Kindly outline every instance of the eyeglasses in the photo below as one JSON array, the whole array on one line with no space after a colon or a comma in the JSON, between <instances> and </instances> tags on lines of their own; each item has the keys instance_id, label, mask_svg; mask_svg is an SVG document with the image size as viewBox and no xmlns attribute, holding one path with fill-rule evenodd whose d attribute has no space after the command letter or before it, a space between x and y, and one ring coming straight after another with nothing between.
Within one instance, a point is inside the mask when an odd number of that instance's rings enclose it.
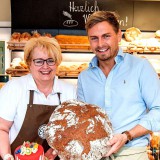
<instances>
[{"instance_id":1,"label":"eyeglasses","mask_svg":"<svg viewBox=\"0 0 160 160\"><path fill-rule=\"evenodd\" d=\"M51 58L45 60L43 59L33 59L33 61L35 65L36 66L40 66L44 65L44 61L45 62L48 64L46 65L53 66L55 65L55 61Z\"/></svg>"}]
</instances>

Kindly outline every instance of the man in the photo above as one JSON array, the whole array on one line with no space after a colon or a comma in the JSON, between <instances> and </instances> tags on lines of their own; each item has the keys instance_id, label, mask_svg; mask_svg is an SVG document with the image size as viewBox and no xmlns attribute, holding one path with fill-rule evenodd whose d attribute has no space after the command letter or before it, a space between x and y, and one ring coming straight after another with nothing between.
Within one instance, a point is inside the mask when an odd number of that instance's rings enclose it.
<instances>
[{"instance_id":1,"label":"man","mask_svg":"<svg viewBox=\"0 0 160 160\"><path fill-rule=\"evenodd\" d=\"M149 135L150 131L156 131L160 130L160 82L157 74L151 65L147 60L123 52L121 48L118 45L122 37L118 22L115 13L106 11L99 11L92 14L88 19L86 25L86 29L92 50L95 54L89 65L89 68L81 73L78 78L78 98L79 100L98 105L106 111L112 123L114 133L114 137L107 143L112 147L106 156L107 157L114 154L116 160L148 160L146 148L149 142Z\"/></svg>"}]
</instances>

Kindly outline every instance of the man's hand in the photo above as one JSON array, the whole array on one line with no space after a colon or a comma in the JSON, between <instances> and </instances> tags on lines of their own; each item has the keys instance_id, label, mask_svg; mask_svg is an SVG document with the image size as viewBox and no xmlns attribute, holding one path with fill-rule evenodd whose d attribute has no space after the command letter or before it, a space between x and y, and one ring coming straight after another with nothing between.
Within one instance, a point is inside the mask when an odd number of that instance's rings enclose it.
<instances>
[{"instance_id":1,"label":"man's hand","mask_svg":"<svg viewBox=\"0 0 160 160\"><path fill-rule=\"evenodd\" d=\"M48 150L45 154L46 155L44 155L47 160L54 160L57 155L57 153L51 148L49 149Z\"/></svg>"},{"instance_id":2,"label":"man's hand","mask_svg":"<svg viewBox=\"0 0 160 160\"><path fill-rule=\"evenodd\" d=\"M127 136L124 134L115 134L111 140L109 141L108 141L107 145L110 146L111 146L111 148L107 154L106 157L109 157L111 154L116 153L118 152L120 148L124 146L127 140Z\"/></svg>"}]
</instances>

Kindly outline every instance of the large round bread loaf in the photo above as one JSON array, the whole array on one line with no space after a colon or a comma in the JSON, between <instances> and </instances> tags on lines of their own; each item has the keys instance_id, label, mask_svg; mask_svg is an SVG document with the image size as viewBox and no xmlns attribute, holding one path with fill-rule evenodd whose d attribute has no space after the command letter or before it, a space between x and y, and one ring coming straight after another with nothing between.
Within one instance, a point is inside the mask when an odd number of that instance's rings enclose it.
<instances>
[{"instance_id":1,"label":"large round bread loaf","mask_svg":"<svg viewBox=\"0 0 160 160\"><path fill-rule=\"evenodd\" d=\"M70 100L72 101L67 101L58 106L53 113L50 118L50 120L46 128L46 139L51 148L55 149L58 153L59 157L65 160L97 160L102 158L107 153L110 148L107 145L108 140L112 137L112 129L111 124L106 114L102 109L97 106L89 104L74 100Z\"/></svg>"}]
</instances>

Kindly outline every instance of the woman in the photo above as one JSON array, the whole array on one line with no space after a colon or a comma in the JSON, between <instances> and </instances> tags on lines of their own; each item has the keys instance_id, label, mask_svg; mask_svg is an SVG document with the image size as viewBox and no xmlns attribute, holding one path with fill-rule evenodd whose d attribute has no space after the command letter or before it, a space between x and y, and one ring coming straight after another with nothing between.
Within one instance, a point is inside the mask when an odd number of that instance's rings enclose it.
<instances>
[{"instance_id":1,"label":"woman","mask_svg":"<svg viewBox=\"0 0 160 160\"><path fill-rule=\"evenodd\" d=\"M62 56L59 44L54 38L42 37L38 38L33 38L29 40L26 44L24 51L24 59L30 71L30 74L21 77L10 81L0 90L0 100L1 104L0 109L0 155L3 159L8 160L12 159L13 152L17 146L21 145L24 141L37 142L43 145L47 157L51 156L51 160L55 157L49 154L53 151L50 148L48 151L48 146L45 140L43 133L43 129L45 125L48 121L50 116L57 105L58 106L61 102L68 100L76 98L76 88L72 85L61 80L57 79L56 74L57 68L60 64L62 60ZM8 101L8 96L10 98Z\"/></svg>"}]
</instances>

